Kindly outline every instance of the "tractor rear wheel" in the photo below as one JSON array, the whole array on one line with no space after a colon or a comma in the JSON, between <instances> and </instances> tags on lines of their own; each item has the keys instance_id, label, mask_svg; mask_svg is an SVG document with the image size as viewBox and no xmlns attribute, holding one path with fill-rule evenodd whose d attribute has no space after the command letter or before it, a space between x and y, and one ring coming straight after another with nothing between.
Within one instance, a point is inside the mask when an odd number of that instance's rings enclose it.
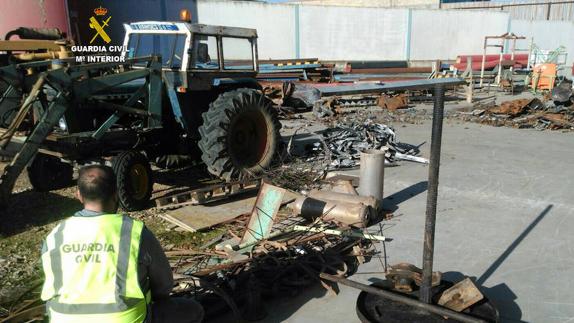
<instances>
[{"instance_id":1,"label":"tractor rear wheel","mask_svg":"<svg viewBox=\"0 0 574 323\"><path fill-rule=\"evenodd\" d=\"M209 172L228 181L234 179L242 178L260 174L270 166L280 146L281 140L279 131L281 126L271 102L260 91L245 88L231 91L221 94L210 106L209 110L202 115L203 123L199 128L200 137L199 147L202 152L202 160L207 166Z\"/></svg>"},{"instance_id":2,"label":"tractor rear wheel","mask_svg":"<svg viewBox=\"0 0 574 323\"><path fill-rule=\"evenodd\" d=\"M124 151L112 159L112 167L116 176L117 186L117 192L120 204L124 210L131 211L135 211L144 209L149 206L150 199L152 194L153 184L152 170L148 159L142 154L136 151Z\"/></svg>"},{"instance_id":3,"label":"tractor rear wheel","mask_svg":"<svg viewBox=\"0 0 574 323\"><path fill-rule=\"evenodd\" d=\"M53 156L38 153L32 162L27 168L28 178L35 191L44 192L60 189L71 185L73 180L73 166L63 162L58 158Z\"/></svg>"}]
</instances>

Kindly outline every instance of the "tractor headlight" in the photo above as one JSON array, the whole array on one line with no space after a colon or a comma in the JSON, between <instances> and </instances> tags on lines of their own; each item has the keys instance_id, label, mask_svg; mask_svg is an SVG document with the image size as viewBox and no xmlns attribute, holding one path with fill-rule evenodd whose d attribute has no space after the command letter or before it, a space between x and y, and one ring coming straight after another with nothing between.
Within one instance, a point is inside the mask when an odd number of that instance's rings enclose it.
<instances>
[{"instance_id":1,"label":"tractor headlight","mask_svg":"<svg viewBox=\"0 0 574 323\"><path fill-rule=\"evenodd\" d=\"M67 124L64 118L61 118L59 121L58 125L61 130L63 131L67 131Z\"/></svg>"}]
</instances>

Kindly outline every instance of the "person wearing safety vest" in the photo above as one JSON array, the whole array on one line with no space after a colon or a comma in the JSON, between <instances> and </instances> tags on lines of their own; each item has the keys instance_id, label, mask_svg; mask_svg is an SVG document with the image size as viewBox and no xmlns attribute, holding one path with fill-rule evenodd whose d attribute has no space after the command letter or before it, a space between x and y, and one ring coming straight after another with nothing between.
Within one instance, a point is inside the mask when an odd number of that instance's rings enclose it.
<instances>
[{"instance_id":1,"label":"person wearing safety vest","mask_svg":"<svg viewBox=\"0 0 574 323\"><path fill-rule=\"evenodd\" d=\"M51 322L80 322L84 323L125 322L202 322L204 311L200 304L190 299L182 298L171 298L170 293L173 286L173 277L169 263L158 241L142 222L117 213L118 205L115 176L112 169L106 166L92 165L79 170L77 197L84 206L83 210L58 224L49 234L43 244L41 259L45 276L41 297L46 303L47 312Z\"/></svg>"}]
</instances>

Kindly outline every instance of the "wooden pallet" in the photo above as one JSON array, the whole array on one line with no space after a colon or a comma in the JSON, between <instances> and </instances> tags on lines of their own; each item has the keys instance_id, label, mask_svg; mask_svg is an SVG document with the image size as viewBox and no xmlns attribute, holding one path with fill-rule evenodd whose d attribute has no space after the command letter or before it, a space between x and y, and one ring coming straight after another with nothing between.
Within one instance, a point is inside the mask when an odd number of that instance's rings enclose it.
<instances>
[{"instance_id":1,"label":"wooden pallet","mask_svg":"<svg viewBox=\"0 0 574 323\"><path fill-rule=\"evenodd\" d=\"M241 181L211 185L207 187L197 189L162 197L156 199L156 209L173 209L189 205L195 205L204 204L221 200L240 194L255 190L257 190L260 186L260 179L254 179L246 181Z\"/></svg>"}]
</instances>

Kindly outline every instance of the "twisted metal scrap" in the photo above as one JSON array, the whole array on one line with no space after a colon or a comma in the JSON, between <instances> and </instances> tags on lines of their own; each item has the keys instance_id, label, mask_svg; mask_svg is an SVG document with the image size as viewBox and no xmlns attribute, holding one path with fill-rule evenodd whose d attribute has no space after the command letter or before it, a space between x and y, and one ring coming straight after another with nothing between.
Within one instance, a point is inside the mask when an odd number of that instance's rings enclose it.
<instances>
[{"instance_id":1,"label":"twisted metal scrap","mask_svg":"<svg viewBox=\"0 0 574 323\"><path fill-rule=\"evenodd\" d=\"M392 163L396 161L396 153L415 156L420 152L417 146L399 142L393 129L387 125L376 123L369 119L363 122L339 123L335 128L327 129L323 134L323 140L314 144L313 150L317 152L319 156L328 156L330 160L330 168L344 168L357 166L362 151L374 149L379 151L384 147L388 147L388 151L386 157L388 162ZM314 160L318 157L313 157L309 160Z\"/></svg>"}]
</instances>

